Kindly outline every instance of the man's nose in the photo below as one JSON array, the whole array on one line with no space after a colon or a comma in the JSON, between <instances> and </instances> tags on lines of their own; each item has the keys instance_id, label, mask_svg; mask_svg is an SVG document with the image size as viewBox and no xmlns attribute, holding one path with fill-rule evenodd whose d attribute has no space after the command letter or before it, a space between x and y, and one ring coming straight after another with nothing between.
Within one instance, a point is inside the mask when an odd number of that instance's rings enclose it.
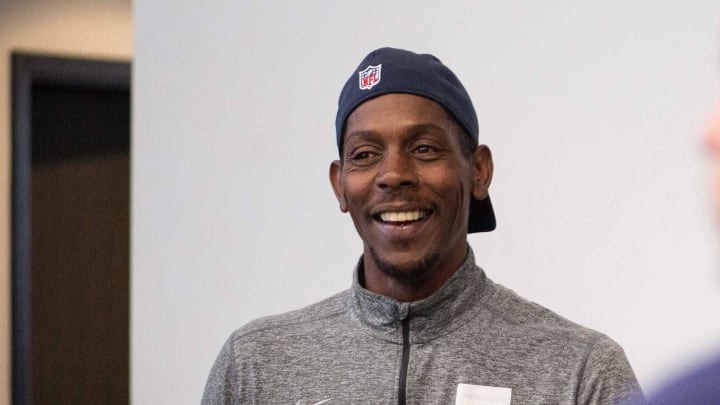
<instances>
[{"instance_id":1,"label":"man's nose","mask_svg":"<svg viewBox=\"0 0 720 405\"><path fill-rule=\"evenodd\" d=\"M401 152L388 152L382 159L376 179L376 185L382 189L389 188L397 188L413 186L417 184L418 178L411 156Z\"/></svg>"}]
</instances>

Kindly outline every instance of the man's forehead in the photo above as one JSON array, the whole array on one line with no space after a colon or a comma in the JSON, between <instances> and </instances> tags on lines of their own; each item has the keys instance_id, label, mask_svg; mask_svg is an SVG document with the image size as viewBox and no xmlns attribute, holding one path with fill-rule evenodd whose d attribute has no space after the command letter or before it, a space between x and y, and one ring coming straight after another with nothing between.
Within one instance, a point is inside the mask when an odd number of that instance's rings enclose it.
<instances>
[{"instance_id":1,"label":"man's forehead","mask_svg":"<svg viewBox=\"0 0 720 405\"><path fill-rule=\"evenodd\" d=\"M348 118L344 137L346 141L352 137L372 137L388 131L395 131L407 134L433 133L441 134L458 132L466 136L457 122L443 106L430 99L410 94L393 93L369 100L359 106Z\"/></svg>"},{"instance_id":2,"label":"man's forehead","mask_svg":"<svg viewBox=\"0 0 720 405\"><path fill-rule=\"evenodd\" d=\"M348 116L347 123L347 127L353 124L360 122L373 123L392 118L396 120L406 120L413 123L442 125L449 121L454 121L450 113L440 104L428 98L412 94L398 93L390 93L373 98L362 103Z\"/></svg>"},{"instance_id":3,"label":"man's forehead","mask_svg":"<svg viewBox=\"0 0 720 405\"><path fill-rule=\"evenodd\" d=\"M416 135L425 134L431 134L442 135L447 133L447 129L442 126L432 123L427 123L423 124L412 124L396 127L397 130L392 132L395 134ZM372 139L382 137L385 132L382 128L379 128L370 126L366 128L352 128L348 130L345 136L345 143L351 143L355 140L362 139Z\"/></svg>"}]
</instances>

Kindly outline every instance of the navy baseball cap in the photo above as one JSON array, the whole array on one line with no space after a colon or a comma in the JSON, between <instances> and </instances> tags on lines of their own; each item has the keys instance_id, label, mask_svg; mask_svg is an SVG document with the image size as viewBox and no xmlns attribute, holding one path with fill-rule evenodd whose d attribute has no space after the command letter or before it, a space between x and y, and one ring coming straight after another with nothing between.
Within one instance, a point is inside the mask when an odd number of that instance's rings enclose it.
<instances>
[{"instance_id":1,"label":"navy baseball cap","mask_svg":"<svg viewBox=\"0 0 720 405\"><path fill-rule=\"evenodd\" d=\"M370 52L362 61L344 85L339 98L336 120L336 139L339 153L341 151L346 122L349 115L362 103L378 96L391 93L404 93L422 96L432 100L443 106L464 130L467 135L477 144L479 136L478 122L476 113L469 95L455 74L436 57L429 54L419 54L405 50L385 47ZM471 199L468 233L492 231L497 227L493 208L489 197L482 200Z\"/></svg>"}]
</instances>

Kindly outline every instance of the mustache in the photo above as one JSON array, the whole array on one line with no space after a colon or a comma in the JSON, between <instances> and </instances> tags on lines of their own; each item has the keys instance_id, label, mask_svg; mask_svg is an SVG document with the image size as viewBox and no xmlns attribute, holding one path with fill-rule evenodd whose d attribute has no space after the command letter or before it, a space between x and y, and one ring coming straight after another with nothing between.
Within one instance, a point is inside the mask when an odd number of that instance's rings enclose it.
<instances>
[{"instance_id":1,"label":"mustache","mask_svg":"<svg viewBox=\"0 0 720 405\"><path fill-rule=\"evenodd\" d=\"M391 190L383 193L374 200L373 204L401 203L406 204L419 204L424 202L427 203L424 199L420 197L414 192L406 191Z\"/></svg>"}]
</instances>

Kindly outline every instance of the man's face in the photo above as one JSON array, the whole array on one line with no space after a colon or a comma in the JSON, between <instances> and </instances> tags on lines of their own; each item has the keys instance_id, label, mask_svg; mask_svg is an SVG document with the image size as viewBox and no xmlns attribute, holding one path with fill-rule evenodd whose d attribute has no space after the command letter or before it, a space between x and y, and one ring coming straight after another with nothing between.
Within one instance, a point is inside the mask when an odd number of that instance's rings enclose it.
<instances>
[{"instance_id":1,"label":"man's face","mask_svg":"<svg viewBox=\"0 0 720 405\"><path fill-rule=\"evenodd\" d=\"M370 100L362 104L348 117L343 146L342 162L336 160L331 166L331 181L342 211L349 212L364 243L365 267L374 266L389 276L408 281L421 281L429 277L441 267L449 264L456 269L465 257L469 207L471 192L479 198L486 197L492 170L492 161L487 147L481 146L473 156L464 156L461 150L460 137L467 136L440 105L423 97L406 94L388 94Z\"/></svg>"}]
</instances>

